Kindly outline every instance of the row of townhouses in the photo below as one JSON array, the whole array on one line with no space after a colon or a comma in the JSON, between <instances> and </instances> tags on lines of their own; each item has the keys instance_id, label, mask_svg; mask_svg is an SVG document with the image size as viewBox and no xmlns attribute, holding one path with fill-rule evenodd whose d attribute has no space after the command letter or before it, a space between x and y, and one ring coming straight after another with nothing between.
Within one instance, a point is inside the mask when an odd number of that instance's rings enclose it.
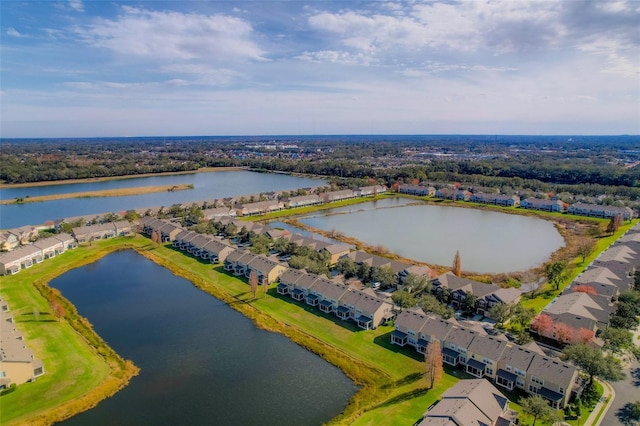
<instances>
[{"instance_id":1,"label":"row of townhouses","mask_svg":"<svg viewBox=\"0 0 640 426\"><path fill-rule=\"evenodd\" d=\"M7 303L0 298L0 390L8 388L12 384L19 385L26 382L32 381L45 373L44 366L41 360L35 358L34 354L27 346L23 336L15 326L13 318Z\"/></svg>"},{"instance_id":2,"label":"row of townhouses","mask_svg":"<svg viewBox=\"0 0 640 426\"><path fill-rule=\"evenodd\" d=\"M591 335L608 326L611 314L615 312L616 307L612 301L621 293L632 288L635 272L640 264L640 225L636 225L603 252L556 298L543 310L542 314L550 317L551 323L536 322L532 323L532 329L541 336L556 340L561 343L570 343L573 337L578 335L579 331L588 331ZM594 343L602 344L597 338Z\"/></svg>"},{"instance_id":3,"label":"row of townhouses","mask_svg":"<svg viewBox=\"0 0 640 426\"><path fill-rule=\"evenodd\" d=\"M561 212L565 211L570 214L602 218L610 218L620 215L625 221L634 218L634 211L628 207L622 207L601 205L579 202L569 205L557 199L543 199L532 197L521 200L517 195L490 194L479 192L473 192L459 188L445 187L438 189L432 186L403 184L398 187L398 192L411 195L422 196L428 196L457 201L466 201L511 207L516 206L526 209L554 212Z\"/></svg>"},{"instance_id":4,"label":"row of townhouses","mask_svg":"<svg viewBox=\"0 0 640 426\"><path fill-rule=\"evenodd\" d=\"M325 313L333 313L340 319L344 321L353 321L362 329L374 329L389 320L393 317L393 304L388 300L379 298L372 289L358 290L342 283L330 280L325 277L307 273L303 271L293 269L289 269L280 276L280 282L277 287L277 293L287 295L293 299L318 308Z\"/></svg>"},{"instance_id":5,"label":"row of townhouses","mask_svg":"<svg viewBox=\"0 0 640 426\"><path fill-rule=\"evenodd\" d=\"M400 346L412 345L418 353L424 354L431 342L438 341L441 347L443 362L452 366L462 368L469 374L478 378L488 378L498 385L509 390L520 389L530 394L537 394L548 400L554 408L563 408L569 401L573 393L577 393L579 388L578 372L575 366L545 355L535 343L524 346L509 342L504 336L490 336L480 328L463 326L454 319L445 320L435 314L428 315L420 310L403 310L395 319L395 329L391 334L391 343Z\"/></svg>"},{"instance_id":6,"label":"row of townhouses","mask_svg":"<svg viewBox=\"0 0 640 426\"><path fill-rule=\"evenodd\" d=\"M278 199L265 200L251 203L239 204L235 206L236 213L243 216L252 215L258 215L281 210L287 208L292 208L320 204L374 195L380 194L387 191L386 186L377 185L373 186L362 187L354 190L348 189L315 194Z\"/></svg>"},{"instance_id":7,"label":"row of townhouses","mask_svg":"<svg viewBox=\"0 0 640 426\"><path fill-rule=\"evenodd\" d=\"M77 247L76 239L68 234L62 233L54 236L38 240L30 244L22 246L8 252L0 253L0 275L12 275L43 261L63 253L67 250Z\"/></svg>"},{"instance_id":8,"label":"row of townhouses","mask_svg":"<svg viewBox=\"0 0 640 426\"><path fill-rule=\"evenodd\" d=\"M127 236L133 234L135 225L126 220L121 221L101 223L93 225L72 228L72 233L78 243L84 243L89 241L113 238L119 236Z\"/></svg>"}]
</instances>

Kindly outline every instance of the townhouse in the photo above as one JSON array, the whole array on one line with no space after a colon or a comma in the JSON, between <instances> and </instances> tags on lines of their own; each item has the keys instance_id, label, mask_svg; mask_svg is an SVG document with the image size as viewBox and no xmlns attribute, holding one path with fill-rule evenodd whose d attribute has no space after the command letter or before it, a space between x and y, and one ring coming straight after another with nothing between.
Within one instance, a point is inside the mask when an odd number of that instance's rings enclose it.
<instances>
[{"instance_id":1,"label":"townhouse","mask_svg":"<svg viewBox=\"0 0 640 426\"><path fill-rule=\"evenodd\" d=\"M28 268L35 264L56 256L65 252L66 250L76 248L77 244L74 238L71 235L64 233L63 233L39 240L32 244L21 246L10 252L0 253L0 275L12 275L18 273L20 270Z\"/></svg>"},{"instance_id":2,"label":"townhouse","mask_svg":"<svg viewBox=\"0 0 640 426\"><path fill-rule=\"evenodd\" d=\"M551 325L533 321L531 329L541 336L556 340L562 343L570 343L579 330L588 330L594 334L600 329L606 328L609 323L609 317L616 308L595 296L582 292L571 292L561 294L545 307L540 316L547 315L551 320ZM560 328L561 323L564 327Z\"/></svg>"},{"instance_id":3,"label":"townhouse","mask_svg":"<svg viewBox=\"0 0 640 426\"><path fill-rule=\"evenodd\" d=\"M383 185L371 185L373 186L369 186L361 187L355 190L357 196L362 197L381 194L386 192L387 191L387 187Z\"/></svg>"},{"instance_id":4,"label":"townhouse","mask_svg":"<svg viewBox=\"0 0 640 426\"><path fill-rule=\"evenodd\" d=\"M219 207L215 208L210 208L202 210L204 220L211 220L215 218L226 216L236 216L236 211L227 207Z\"/></svg>"},{"instance_id":5,"label":"townhouse","mask_svg":"<svg viewBox=\"0 0 640 426\"><path fill-rule=\"evenodd\" d=\"M356 198L359 196L358 193L350 189L346 189L344 190L340 190L328 192L322 194L323 201L327 203L344 200Z\"/></svg>"},{"instance_id":6,"label":"townhouse","mask_svg":"<svg viewBox=\"0 0 640 426\"><path fill-rule=\"evenodd\" d=\"M600 205L578 202L573 204L567 209L567 213L577 215L594 217L605 218L611 218L620 215L625 220L629 220L634 217L634 213L632 209L628 207L623 207Z\"/></svg>"},{"instance_id":7,"label":"townhouse","mask_svg":"<svg viewBox=\"0 0 640 426\"><path fill-rule=\"evenodd\" d=\"M140 220L140 225L142 229L142 233L150 237L155 232L157 233L162 242L173 242L178 234L180 234L184 229L178 225L165 220L156 219L148 217L145 217Z\"/></svg>"},{"instance_id":8,"label":"townhouse","mask_svg":"<svg viewBox=\"0 0 640 426\"><path fill-rule=\"evenodd\" d=\"M514 195L511 196L502 194L489 194L478 192L471 195L469 201L474 202L488 204L492 204L502 206L507 206L511 207L520 205L520 199L518 196Z\"/></svg>"},{"instance_id":9,"label":"townhouse","mask_svg":"<svg viewBox=\"0 0 640 426\"><path fill-rule=\"evenodd\" d=\"M313 205L321 204L324 200L316 194L307 195L295 196L282 200L287 208L294 208L306 206Z\"/></svg>"},{"instance_id":10,"label":"townhouse","mask_svg":"<svg viewBox=\"0 0 640 426\"><path fill-rule=\"evenodd\" d=\"M277 200L266 200L252 203L248 203L240 205L235 208L237 214L241 216L245 216L265 214L267 213L284 209L285 205L284 203Z\"/></svg>"},{"instance_id":11,"label":"townhouse","mask_svg":"<svg viewBox=\"0 0 640 426\"><path fill-rule=\"evenodd\" d=\"M344 321L353 320L359 328L366 330L376 328L393 317L393 305L389 301L379 298L372 292L355 290L346 285L332 281L326 278L294 269L289 269L280 276L280 283L277 288L278 294L289 295L293 300L302 301L311 306L317 306L323 313L333 313L340 319Z\"/></svg>"},{"instance_id":12,"label":"townhouse","mask_svg":"<svg viewBox=\"0 0 640 426\"><path fill-rule=\"evenodd\" d=\"M489 316L489 310L495 305L500 303L509 304L514 304L519 302L521 294L519 290L514 288L502 288L494 284L487 284L456 276L453 272L449 271L436 277L432 282L432 291L435 294L442 292L447 288L450 293L449 298L449 302L455 309L459 308L463 305L468 293L477 297L474 308L475 313L485 316Z\"/></svg>"},{"instance_id":13,"label":"townhouse","mask_svg":"<svg viewBox=\"0 0 640 426\"><path fill-rule=\"evenodd\" d=\"M551 212L561 212L565 210L565 204L560 200L548 199L541 199L533 197L530 197L520 201L520 208L528 209Z\"/></svg>"},{"instance_id":14,"label":"townhouse","mask_svg":"<svg viewBox=\"0 0 640 426\"><path fill-rule=\"evenodd\" d=\"M461 325L454 320L444 320L435 315L428 315L418 310L404 310L396 317L394 330L391 334L391 343L400 346L410 345L423 354L430 343L435 340L440 341L443 363L462 368L468 373L479 378L487 377L498 385L510 389L519 388L530 394L538 394L547 399L554 408L562 408L568 403L572 393L578 392L577 380L578 372L575 366L507 341L500 337L490 336L485 333Z\"/></svg>"},{"instance_id":15,"label":"townhouse","mask_svg":"<svg viewBox=\"0 0 640 426\"><path fill-rule=\"evenodd\" d=\"M237 276L243 276L249 279L253 271L255 271L259 284L270 284L276 281L287 269L285 266L262 255L254 255L250 253L237 251L229 252L224 261L224 269L233 273Z\"/></svg>"},{"instance_id":16,"label":"townhouse","mask_svg":"<svg viewBox=\"0 0 640 426\"><path fill-rule=\"evenodd\" d=\"M24 339L20 332L15 326L12 315L7 304L0 298L0 304L2 308L0 311L0 389L8 388L13 383L19 385L23 383L32 381L45 374L44 366L41 360L35 358L34 353L28 348Z\"/></svg>"},{"instance_id":17,"label":"townhouse","mask_svg":"<svg viewBox=\"0 0 640 426\"><path fill-rule=\"evenodd\" d=\"M482 425L491 426L510 426L516 424L517 412L509 409L509 399L486 379L469 379L460 381L443 393L440 400L425 413L421 422L416 426L478 426Z\"/></svg>"},{"instance_id":18,"label":"townhouse","mask_svg":"<svg viewBox=\"0 0 640 426\"><path fill-rule=\"evenodd\" d=\"M418 196L436 196L436 189L431 186L415 185L405 184L401 184L398 188L398 192L400 193Z\"/></svg>"}]
</instances>

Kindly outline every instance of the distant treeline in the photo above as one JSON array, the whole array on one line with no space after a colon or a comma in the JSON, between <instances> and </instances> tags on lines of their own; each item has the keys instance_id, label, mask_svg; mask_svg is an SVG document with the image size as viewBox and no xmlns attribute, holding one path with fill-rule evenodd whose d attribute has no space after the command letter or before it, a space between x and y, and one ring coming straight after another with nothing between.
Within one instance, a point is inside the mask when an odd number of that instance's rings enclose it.
<instances>
[{"instance_id":1,"label":"distant treeline","mask_svg":"<svg viewBox=\"0 0 640 426\"><path fill-rule=\"evenodd\" d=\"M428 144L413 140L368 142L359 137L350 142L328 138L299 142L292 147L279 149L267 148L266 144L279 143L267 140L236 141L186 140L111 140L107 142L7 143L0 147L0 178L8 183L18 183L117 176L165 172L193 171L203 167L232 166L246 166L262 170L321 175L340 179L349 178L365 181L373 179L390 186L397 182L459 182L471 186L498 188L505 191L526 190L536 192L572 193L593 196L605 194L634 201L640 199L640 167L634 166L640 159L640 143L637 137L625 137L611 144L606 138L593 142L561 141L558 137L546 141L545 145L536 144L533 137L493 137L475 137L464 142L465 137L442 137L441 143L433 140ZM288 139L282 143L291 144L296 141Z\"/></svg>"}]
</instances>

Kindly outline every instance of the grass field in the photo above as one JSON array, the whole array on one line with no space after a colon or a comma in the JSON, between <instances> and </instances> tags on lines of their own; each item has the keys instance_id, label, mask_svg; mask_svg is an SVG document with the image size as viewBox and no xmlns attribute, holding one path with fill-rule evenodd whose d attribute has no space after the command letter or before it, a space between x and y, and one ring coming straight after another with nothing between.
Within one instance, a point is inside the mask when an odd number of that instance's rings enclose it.
<instances>
[{"instance_id":1,"label":"grass field","mask_svg":"<svg viewBox=\"0 0 640 426\"><path fill-rule=\"evenodd\" d=\"M116 391L129 381L113 375L122 373L110 358L100 354L65 320L58 321L50 314L48 302L34 286L34 282L40 280L47 282L75 265L80 265L100 257L123 242L110 241L101 247L97 246L70 251L37 265L14 276L0 277L0 295L8 303L18 328L22 331L28 346L45 365L45 374L33 382L18 386L16 391L0 398L0 424L4 425L13 423L34 424L50 424L52 419L62 419L68 417L81 406L88 408ZM96 392L103 394L101 399Z\"/></svg>"}]
</instances>

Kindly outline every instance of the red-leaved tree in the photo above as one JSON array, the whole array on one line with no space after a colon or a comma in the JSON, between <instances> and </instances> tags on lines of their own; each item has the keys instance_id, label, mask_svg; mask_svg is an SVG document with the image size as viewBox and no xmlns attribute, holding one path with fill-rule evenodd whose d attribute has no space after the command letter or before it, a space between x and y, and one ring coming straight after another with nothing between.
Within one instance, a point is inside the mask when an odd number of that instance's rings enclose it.
<instances>
[{"instance_id":1,"label":"red-leaved tree","mask_svg":"<svg viewBox=\"0 0 640 426\"><path fill-rule=\"evenodd\" d=\"M531 328L540 335L549 335L553 327L553 320L549 315L545 314L540 314L534 318L531 324Z\"/></svg>"},{"instance_id":2,"label":"red-leaved tree","mask_svg":"<svg viewBox=\"0 0 640 426\"><path fill-rule=\"evenodd\" d=\"M562 323L557 323L553 325L553 330L555 334L557 341L561 343L568 343L572 341L576 332L574 328L566 324Z\"/></svg>"},{"instance_id":3,"label":"red-leaved tree","mask_svg":"<svg viewBox=\"0 0 640 426\"><path fill-rule=\"evenodd\" d=\"M574 292L581 292L586 293L592 295L597 295L597 293L596 289L591 286L587 285L578 285L573 287Z\"/></svg>"},{"instance_id":4,"label":"red-leaved tree","mask_svg":"<svg viewBox=\"0 0 640 426\"><path fill-rule=\"evenodd\" d=\"M588 343L592 340L594 336L594 332L591 330L584 328L579 328L575 333L572 342L574 344L584 343Z\"/></svg>"}]
</instances>

